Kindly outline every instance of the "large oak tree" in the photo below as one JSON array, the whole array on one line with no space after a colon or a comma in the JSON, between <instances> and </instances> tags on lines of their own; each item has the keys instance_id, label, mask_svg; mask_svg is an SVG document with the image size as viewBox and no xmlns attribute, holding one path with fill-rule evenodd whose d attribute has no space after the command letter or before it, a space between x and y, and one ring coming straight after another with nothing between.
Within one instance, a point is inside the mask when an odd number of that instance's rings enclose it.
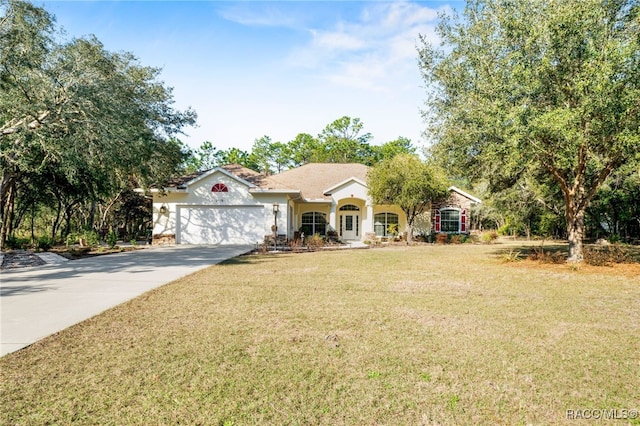
<instances>
[{"instance_id":1,"label":"large oak tree","mask_svg":"<svg viewBox=\"0 0 640 426\"><path fill-rule=\"evenodd\" d=\"M132 54L108 52L96 38L82 38L60 43L53 17L46 10L20 0L0 0L0 224L0 249L12 225L13 208L20 189L30 187L24 182L39 181L43 177L60 192L60 199L72 199L74 203L63 206L68 210L81 199L96 200L120 191L134 179L141 184L171 174L182 161L181 147L173 138L183 127L195 123L195 114L192 110L182 111L174 110L171 90L158 80L160 69L142 66Z\"/></svg>"},{"instance_id":2,"label":"large oak tree","mask_svg":"<svg viewBox=\"0 0 640 426\"><path fill-rule=\"evenodd\" d=\"M516 0L507 2L495 0L469 1L462 16L444 17L437 29L443 43L439 49L422 38L419 48L421 69L427 86L427 108L428 132L437 142L434 152L442 159L473 178L488 179L494 189L499 189L515 185L524 176L553 181L561 190L570 249L569 261L581 261L585 211L596 192L608 176L640 151L640 6L636 0L601 1L597 0Z\"/></svg>"}]
</instances>

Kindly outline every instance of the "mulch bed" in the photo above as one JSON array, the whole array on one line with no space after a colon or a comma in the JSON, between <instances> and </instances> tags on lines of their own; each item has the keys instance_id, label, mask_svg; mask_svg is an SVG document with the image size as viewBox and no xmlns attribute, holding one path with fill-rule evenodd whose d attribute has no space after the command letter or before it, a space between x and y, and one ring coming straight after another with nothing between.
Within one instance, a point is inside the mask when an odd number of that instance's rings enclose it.
<instances>
[{"instance_id":1,"label":"mulch bed","mask_svg":"<svg viewBox=\"0 0 640 426\"><path fill-rule=\"evenodd\" d=\"M4 253L0 269L11 269L35 266L41 266L47 263L39 257L34 253L29 251L23 250L16 250L14 251Z\"/></svg>"},{"instance_id":2,"label":"mulch bed","mask_svg":"<svg viewBox=\"0 0 640 426\"><path fill-rule=\"evenodd\" d=\"M75 260L85 258L141 249L142 247L134 247L130 246L122 247L117 246L113 248L101 247L94 248L90 247L75 247L57 246L50 249L49 251L71 260ZM41 266L47 263L33 252L28 250L12 250L3 253L2 260L0 266L0 270L7 269L12 269L36 266Z\"/></svg>"}]
</instances>

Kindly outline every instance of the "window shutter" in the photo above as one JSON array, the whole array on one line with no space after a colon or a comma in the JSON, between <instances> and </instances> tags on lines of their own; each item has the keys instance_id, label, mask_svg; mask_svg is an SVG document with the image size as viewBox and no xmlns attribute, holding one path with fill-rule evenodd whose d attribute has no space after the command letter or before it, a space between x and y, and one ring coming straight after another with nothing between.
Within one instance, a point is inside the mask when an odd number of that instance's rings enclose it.
<instances>
[{"instance_id":1,"label":"window shutter","mask_svg":"<svg viewBox=\"0 0 640 426\"><path fill-rule=\"evenodd\" d=\"M434 226L435 232L440 232L441 226L441 218L440 211L439 209L435 209L434 212Z\"/></svg>"},{"instance_id":2,"label":"window shutter","mask_svg":"<svg viewBox=\"0 0 640 426\"><path fill-rule=\"evenodd\" d=\"M466 210L462 210L460 218L461 223L460 226L460 232L466 232L467 230L467 225L466 227L467 215Z\"/></svg>"}]
</instances>

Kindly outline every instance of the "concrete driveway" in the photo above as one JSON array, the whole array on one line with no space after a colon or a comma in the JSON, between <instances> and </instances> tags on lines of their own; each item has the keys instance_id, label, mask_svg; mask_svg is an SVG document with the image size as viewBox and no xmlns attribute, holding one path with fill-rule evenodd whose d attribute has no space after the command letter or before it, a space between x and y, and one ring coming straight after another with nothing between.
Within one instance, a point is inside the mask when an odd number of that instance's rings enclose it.
<instances>
[{"instance_id":1,"label":"concrete driveway","mask_svg":"<svg viewBox=\"0 0 640 426\"><path fill-rule=\"evenodd\" d=\"M158 247L76 260L57 265L49 265L19 270L3 270L0 274L0 333L1 347L0 356L16 351L54 333L80 322L164 284L209 266L251 251L253 246L180 246Z\"/></svg>"}]
</instances>

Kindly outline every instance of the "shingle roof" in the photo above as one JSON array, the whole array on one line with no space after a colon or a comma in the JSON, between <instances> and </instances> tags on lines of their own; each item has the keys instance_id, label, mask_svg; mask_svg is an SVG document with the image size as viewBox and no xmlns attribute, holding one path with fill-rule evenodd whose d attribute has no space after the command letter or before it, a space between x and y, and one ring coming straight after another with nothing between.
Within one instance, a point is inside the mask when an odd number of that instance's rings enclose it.
<instances>
[{"instance_id":1,"label":"shingle roof","mask_svg":"<svg viewBox=\"0 0 640 426\"><path fill-rule=\"evenodd\" d=\"M273 183L269 181L269 177L243 166L236 164L229 164L218 167L252 184L264 189L273 188ZM209 170L200 171L173 178L166 182L164 186L166 188L184 188L186 184L201 176L206 175L215 169L207 169Z\"/></svg>"},{"instance_id":2,"label":"shingle roof","mask_svg":"<svg viewBox=\"0 0 640 426\"><path fill-rule=\"evenodd\" d=\"M206 170L204 171L200 171L184 175L170 179L166 182L162 185L166 188L178 188L183 187L187 183L201 175L210 171ZM152 188L157 187L156 185L152 185Z\"/></svg>"},{"instance_id":3,"label":"shingle roof","mask_svg":"<svg viewBox=\"0 0 640 426\"><path fill-rule=\"evenodd\" d=\"M330 200L330 196L325 196L323 191L351 178L355 178L365 182L369 167L361 164L351 163L310 163L294 169L288 170L279 174L268 176L237 164L231 164L220 166L220 168L262 189L281 189L300 190L302 195L306 199L321 199ZM210 169L205 171L193 173L178 177L167 182L165 188L184 188L187 183L214 170Z\"/></svg>"},{"instance_id":4,"label":"shingle roof","mask_svg":"<svg viewBox=\"0 0 640 426\"><path fill-rule=\"evenodd\" d=\"M324 191L335 185L351 178L356 178L362 181L366 182L367 173L370 168L365 165L353 163L311 163L268 177L280 187L302 190L302 196L306 199L323 199L330 200L331 196L325 196Z\"/></svg>"},{"instance_id":5,"label":"shingle roof","mask_svg":"<svg viewBox=\"0 0 640 426\"><path fill-rule=\"evenodd\" d=\"M230 164L224 165L219 167L244 180L249 182L263 189L273 189L274 187L273 181L271 183L270 177L245 167L238 164Z\"/></svg>"}]
</instances>

